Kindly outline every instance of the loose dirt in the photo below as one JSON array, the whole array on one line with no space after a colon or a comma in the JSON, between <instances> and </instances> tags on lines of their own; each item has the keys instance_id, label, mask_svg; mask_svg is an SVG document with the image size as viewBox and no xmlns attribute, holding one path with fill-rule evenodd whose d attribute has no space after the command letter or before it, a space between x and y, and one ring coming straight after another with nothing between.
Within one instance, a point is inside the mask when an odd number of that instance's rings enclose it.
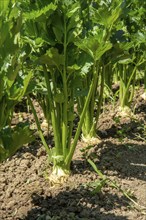
<instances>
[{"instance_id":1,"label":"loose dirt","mask_svg":"<svg viewBox=\"0 0 146 220\"><path fill-rule=\"evenodd\" d=\"M93 189L89 184L101 179L84 157L82 150L88 146L80 140L78 143L71 168L72 172L66 183L61 186L51 187L47 179L48 174L51 168L47 160L47 155L38 137L31 145L22 147L13 157L4 162L0 166L0 219L5 220L94 220L145 220L146 216L140 207L136 206L130 201L118 190L106 184L99 192L93 194ZM111 180L116 182L132 198L141 206L146 206L146 126L146 102L139 96L144 92L141 88L137 93L132 104L133 115L121 117L117 114L118 108L113 103L105 104L99 122L98 134L101 138L101 142L95 145L88 151L88 155L94 162L98 168L105 175ZM33 121L33 116L22 109L21 114L23 120L29 119ZM41 111L38 105L36 105L37 111L41 120L43 120ZM17 123L18 115L18 111L13 120L13 124ZM52 138L47 138L48 145L52 144ZM44 129L45 135L47 134L45 127Z\"/></svg>"}]
</instances>

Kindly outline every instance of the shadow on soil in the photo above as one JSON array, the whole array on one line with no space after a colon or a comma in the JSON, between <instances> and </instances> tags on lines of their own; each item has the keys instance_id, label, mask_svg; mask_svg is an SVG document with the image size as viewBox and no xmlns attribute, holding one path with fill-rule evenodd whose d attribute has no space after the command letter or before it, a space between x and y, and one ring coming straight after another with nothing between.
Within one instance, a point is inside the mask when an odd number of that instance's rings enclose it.
<instances>
[{"instance_id":1,"label":"shadow on soil","mask_svg":"<svg viewBox=\"0 0 146 220\"><path fill-rule=\"evenodd\" d=\"M144 141L144 139L146 140L145 126L146 116L146 100L145 102L143 99L139 100L136 106L133 106L134 115L132 116L120 117L122 116L116 116L116 114L111 114L110 111L106 113L108 115L103 114L101 122L99 123L101 129L100 131L100 127L97 132L101 138L110 138L108 137L118 138L122 140L125 137L129 139L142 140ZM139 136L139 137L137 136L138 134Z\"/></svg>"},{"instance_id":2,"label":"shadow on soil","mask_svg":"<svg viewBox=\"0 0 146 220\"><path fill-rule=\"evenodd\" d=\"M146 101L145 100L141 100L143 101L138 105L136 106L135 111L136 114L140 114L142 111L145 115L145 118L146 120L146 116L145 112L146 114Z\"/></svg>"},{"instance_id":3,"label":"shadow on soil","mask_svg":"<svg viewBox=\"0 0 146 220\"><path fill-rule=\"evenodd\" d=\"M41 151L39 154L39 156L44 155L46 155L46 151L44 147L42 148L41 149L42 144L40 138L38 137L36 137L35 141L34 141L29 144L27 145L29 146L24 146L21 148L15 153L15 157L18 158L23 158L23 156L25 153L29 153L33 155L34 157L38 157L38 152ZM47 143L49 147L51 145L52 147L52 138L51 136L50 140L48 136L46 139L46 143Z\"/></svg>"},{"instance_id":4,"label":"shadow on soil","mask_svg":"<svg viewBox=\"0 0 146 220\"><path fill-rule=\"evenodd\" d=\"M50 195L45 197L41 195L35 194L32 195L32 201L34 208L28 212L26 217L22 219L25 220L63 220L76 220L80 219L85 220L125 220L129 219L125 216L120 215L120 216L116 215L112 213L106 213L110 211L111 211L115 208L123 208L123 209L127 207L127 202L124 197L119 197L115 194L109 194L108 192L104 194L100 193L93 195L92 196L91 191L90 191L84 188L80 188L78 189L74 189L70 191L62 191L57 195L53 197Z\"/></svg>"},{"instance_id":5,"label":"shadow on soil","mask_svg":"<svg viewBox=\"0 0 146 220\"><path fill-rule=\"evenodd\" d=\"M109 137L118 138L120 140L127 138L132 140L134 139L140 141L145 139L146 137L146 136L144 129L145 123L142 119L141 121L131 120L130 122L120 123L119 125L114 123L113 125L111 121L111 125L112 124L110 128L100 131L99 129L98 133L100 137L105 139L106 138L111 138Z\"/></svg>"},{"instance_id":6,"label":"shadow on soil","mask_svg":"<svg viewBox=\"0 0 146 220\"><path fill-rule=\"evenodd\" d=\"M80 186L71 190L67 188L53 195L49 192L46 197L43 192L40 196L38 193L32 194L32 203L34 208L28 212L27 216L22 220L63 220L76 220L80 219L85 220L127 220L128 217L122 215L115 215L113 210L118 208L124 212L128 213L127 209L129 201L124 197L119 195L116 191L115 193L110 192L110 189L105 187L102 192L96 194L92 194L88 187L84 186ZM143 180L145 179L146 163L146 145L144 144L139 145L131 143L128 143L128 145L118 144L112 143L112 141L104 141L98 146L93 148L90 154L90 158L94 158L96 164L99 169L108 176L118 176L123 179L128 179L132 177L137 178ZM84 160L74 160L72 166L73 170L73 174L78 173L82 174L86 171L94 172L91 166Z\"/></svg>"},{"instance_id":7,"label":"shadow on soil","mask_svg":"<svg viewBox=\"0 0 146 220\"><path fill-rule=\"evenodd\" d=\"M133 177L141 180L145 180L146 182L146 175L145 177L146 169L146 144L139 144L130 143L116 144L115 142L109 141L103 141L100 145L93 148L89 154L89 156L95 163L100 170L104 173L109 171L110 172L109 176L117 176L124 179L128 177L129 178ZM81 168L81 163L80 166Z\"/></svg>"},{"instance_id":8,"label":"shadow on soil","mask_svg":"<svg viewBox=\"0 0 146 220\"><path fill-rule=\"evenodd\" d=\"M65 188L58 193L53 193L53 195L49 192L46 196L43 191L41 195L36 193L31 195L32 199L33 208L29 211L28 210L27 216L22 220L76 220L80 219L85 220L128 220L128 217L122 215L117 215L113 213L115 209L119 209L127 212L128 200L124 197L119 197L118 193L112 194L109 189L106 191L102 192L92 195L90 190L85 187L81 186L70 190ZM124 179L136 178L142 180L146 180L145 171L146 173L146 145L143 140L142 144L137 140L133 141L133 134L140 131L136 129L141 123L133 121L131 122L122 124L121 127L114 126L106 130L105 131L105 137L104 137L104 133L101 138L105 138L99 145L92 148L88 153L89 157L93 160L102 173L110 177L114 177L118 176L119 178ZM73 174L82 174L87 171L94 172L92 167L88 164L86 160L74 160L72 166ZM127 135L129 140L127 143L123 138L120 143L116 141L117 135L117 129L119 132L122 127L123 133ZM38 148L35 147L31 152L35 157L37 154ZM143 111L145 111L145 107L143 107ZM138 108L137 111L138 114Z\"/></svg>"}]
</instances>

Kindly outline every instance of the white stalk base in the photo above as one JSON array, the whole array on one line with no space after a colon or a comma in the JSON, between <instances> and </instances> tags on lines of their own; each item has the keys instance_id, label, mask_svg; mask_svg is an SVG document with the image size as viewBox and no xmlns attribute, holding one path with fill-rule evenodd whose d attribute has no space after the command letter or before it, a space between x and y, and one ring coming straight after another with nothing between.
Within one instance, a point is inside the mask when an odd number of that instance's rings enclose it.
<instances>
[{"instance_id":1,"label":"white stalk base","mask_svg":"<svg viewBox=\"0 0 146 220\"><path fill-rule=\"evenodd\" d=\"M146 92L144 92L141 96L145 101L146 99Z\"/></svg>"},{"instance_id":2,"label":"white stalk base","mask_svg":"<svg viewBox=\"0 0 146 220\"><path fill-rule=\"evenodd\" d=\"M90 136L89 134L86 138L82 133L82 141L87 144L91 145L95 145L101 143L101 142L100 138L96 137L90 137Z\"/></svg>"},{"instance_id":3,"label":"white stalk base","mask_svg":"<svg viewBox=\"0 0 146 220\"><path fill-rule=\"evenodd\" d=\"M133 114L130 108L126 106L124 107L119 107L117 114L119 116L124 117L128 117L133 115Z\"/></svg>"},{"instance_id":4,"label":"white stalk base","mask_svg":"<svg viewBox=\"0 0 146 220\"><path fill-rule=\"evenodd\" d=\"M68 177L69 177L69 171L64 170L61 168L57 166L55 167L54 167L53 171L49 177L48 180L49 178L49 183L52 185L50 186L61 185L65 182L66 182Z\"/></svg>"}]
</instances>

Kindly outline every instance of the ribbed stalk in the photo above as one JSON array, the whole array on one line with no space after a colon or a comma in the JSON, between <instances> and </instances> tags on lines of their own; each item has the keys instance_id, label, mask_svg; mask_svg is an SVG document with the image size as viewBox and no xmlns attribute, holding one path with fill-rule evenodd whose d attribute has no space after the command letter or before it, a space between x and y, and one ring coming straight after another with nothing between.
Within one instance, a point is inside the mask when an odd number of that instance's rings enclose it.
<instances>
[{"instance_id":1,"label":"ribbed stalk","mask_svg":"<svg viewBox=\"0 0 146 220\"><path fill-rule=\"evenodd\" d=\"M123 90L124 88L123 95L121 102L121 107L125 107L126 103L127 104L126 100L127 102L129 92L129 88L133 77L137 68L136 64L128 80L128 82L126 86L124 84L124 86Z\"/></svg>"},{"instance_id":2,"label":"ribbed stalk","mask_svg":"<svg viewBox=\"0 0 146 220\"><path fill-rule=\"evenodd\" d=\"M92 127L91 131L94 132L97 126L98 121L101 109L103 98L104 89L105 75L106 75L105 72L105 67L104 65L102 71L101 76L101 80L100 91L98 103L97 109L95 122Z\"/></svg>"},{"instance_id":3,"label":"ribbed stalk","mask_svg":"<svg viewBox=\"0 0 146 220\"><path fill-rule=\"evenodd\" d=\"M66 23L66 19L64 15L64 60L63 73L62 78L63 76L63 88L64 96L63 111L62 120L63 118L62 133L62 141L63 153L64 157L66 154L67 138L67 134L68 132L67 133L68 128L67 123L68 125L67 121L68 123L67 116L67 110L68 112L67 105L68 101L67 86L66 68L67 50L67 36Z\"/></svg>"},{"instance_id":4,"label":"ribbed stalk","mask_svg":"<svg viewBox=\"0 0 146 220\"><path fill-rule=\"evenodd\" d=\"M70 168L69 167L74 153L77 143L77 142L79 138L81 130L84 120L85 115L92 95L95 87L96 85L98 74L97 76L96 69L96 64L94 64L93 73L94 73L92 81L90 87L85 103L83 109L77 129L73 142L73 144L72 144L69 152L66 158L65 159L65 163L66 167Z\"/></svg>"},{"instance_id":5,"label":"ribbed stalk","mask_svg":"<svg viewBox=\"0 0 146 220\"><path fill-rule=\"evenodd\" d=\"M56 114L55 109L54 103L52 95L52 91L51 90L49 78L46 66L44 64L43 66L44 74L47 87L47 92L50 105L50 108L52 123L54 135L55 149L56 156L57 155L63 154L62 153L62 148L59 146L61 145L60 134L58 127L58 123Z\"/></svg>"},{"instance_id":6,"label":"ribbed stalk","mask_svg":"<svg viewBox=\"0 0 146 220\"><path fill-rule=\"evenodd\" d=\"M42 132L39 120L35 109L32 102L30 96L29 98L29 94L27 97L29 105L30 105L32 112L34 116L37 127L37 128L39 135L44 147L45 147L47 154L50 155L50 149L49 149L44 137Z\"/></svg>"}]
</instances>

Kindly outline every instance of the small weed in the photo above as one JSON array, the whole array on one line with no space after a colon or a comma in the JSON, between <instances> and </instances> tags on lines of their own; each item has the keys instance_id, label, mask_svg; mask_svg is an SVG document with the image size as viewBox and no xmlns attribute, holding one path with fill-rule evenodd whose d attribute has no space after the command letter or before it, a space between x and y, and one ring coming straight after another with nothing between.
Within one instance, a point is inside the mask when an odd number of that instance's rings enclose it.
<instances>
[{"instance_id":1,"label":"small weed","mask_svg":"<svg viewBox=\"0 0 146 220\"><path fill-rule=\"evenodd\" d=\"M112 180L108 177L102 174L100 170L99 170L95 164L91 159L87 159L87 160L94 170L99 176L101 180L95 181L94 183L90 183L89 186L90 187L92 188L92 193L94 194L100 192L102 188L106 185L107 185L118 190L120 192L129 200L131 201L134 206L135 209L139 211L143 214L146 214L146 207L140 205L133 199L135 199L133 191L129 190L131 189L125 190L123 190L119 184L114 180Z\"/></svg>"}]
</instances>

